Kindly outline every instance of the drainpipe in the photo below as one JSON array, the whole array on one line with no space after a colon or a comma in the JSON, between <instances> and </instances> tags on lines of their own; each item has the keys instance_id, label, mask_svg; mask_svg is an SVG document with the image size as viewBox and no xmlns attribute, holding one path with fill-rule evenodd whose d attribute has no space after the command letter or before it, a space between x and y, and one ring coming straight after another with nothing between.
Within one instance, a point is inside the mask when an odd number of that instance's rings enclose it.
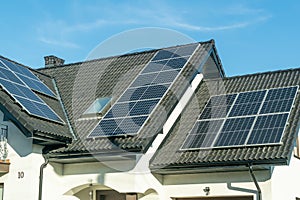
<instances>
[{"instance_id":1,"label":"drainpipe","mask_svg":"<svg viewBox=\"0 0 300 200\"><path fill-rule=\"evenodd\" d=\"M38 200L42 200L42 191L43 187L42 189L43 185L43 174L44 170L48 164L49 163L49 159L44 153L43 156L45 161L40 167L39 183L39 191Z\"/></svg>"},{"instance_id":2,"label":"drainpipe","mask_svg":"<svg viewBox=\"0 0 300 200\"><path fill-rule=\"evenodd\" d=\"M49 158L48 154L50 151L64 147L68 147L67 146L66 144L61 144L59 145L45 146L42 151L42 155L43 155L45 161L44 162L40 167L39 184L39 189L38 200L42 200L43 184L43 180L44 170L48 164L49 162Z\"/></svg>"},{"instance_id":3,"label":"drainpipe","mask_svg":"<svg viewBox=\"0 0 300 200\"><path fill-rule=\"evenodd\" d=\"M249 171L249 172L255 185L257 189L258 197L257 195L257 200L262 200L262 195L260 187L255 176L253 172L253 169L251 164L248 165Z\"/></svg>"}]
</instances>

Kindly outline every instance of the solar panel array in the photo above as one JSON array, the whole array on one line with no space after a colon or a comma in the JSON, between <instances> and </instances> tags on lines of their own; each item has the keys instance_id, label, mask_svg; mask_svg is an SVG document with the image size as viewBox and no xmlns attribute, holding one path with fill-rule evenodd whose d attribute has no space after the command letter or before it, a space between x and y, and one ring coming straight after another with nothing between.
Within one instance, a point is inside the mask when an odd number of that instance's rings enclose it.
<instances>
[{"instance_id":1,"label":"solar panel array","mask_svg":"<svg viewBox=\"0 0 300 200\"><path fill-rule=\"evenodd\" d=\"M48 93L49 96L54 96L54 94L49 92L47 87L33 74L26 68L1 58L0 59L0 84L2 88L6 90L22 107L25 110L30 114L36 116L49 120L61 123L63 122L59 116L38 96L30 89L36 90L31 87L40 87L37 89L43 90L43 93ZM34 86L30 87L25 79L30 79Z\"/></svg>"},{"instance_id":2,"label":"solar panel array","mask_svg":"<svg viewBox=\"0 0 300 200\"><path fill-rule=\"evenodd\" d=\"M209 148L226 147L252 145L272 144L276 144L280 143L292 107L298 90L298 86L293 86L291 87L279 88L257 91L244 92L235 94L229 94L214 96L211 97L191 130L185 140L181 148L183 150L201 149Z\"/></svg>"},{"instance_id":3,"label":"solar panel array","mask_svg":"<svg viewBox=\"0 0 300 200\"><path fill-rule=\"evenodd\" d=\"M16 76L26 85L31 89L49 96L56 98L55 94L42 82L41 82L39 78L32 73L31 71L24 67L17 64L1 58L0 59L5 66L7 68L13 72L15 76Z\"/></svg>"},{"instance_id":4,"label":"solar panel array","mask_svg":"<svg viewBox=\"0 0 300 200\"><path fill-rule=\"evenodd\" d=\"M88 137L101 137L127 135L136 135L149 117L169 88L186 64L190 57L198 46L198 44L189 45L161 50L156 53L156 54L116 102L93 130Z\"/></svg>"}]
</instances>

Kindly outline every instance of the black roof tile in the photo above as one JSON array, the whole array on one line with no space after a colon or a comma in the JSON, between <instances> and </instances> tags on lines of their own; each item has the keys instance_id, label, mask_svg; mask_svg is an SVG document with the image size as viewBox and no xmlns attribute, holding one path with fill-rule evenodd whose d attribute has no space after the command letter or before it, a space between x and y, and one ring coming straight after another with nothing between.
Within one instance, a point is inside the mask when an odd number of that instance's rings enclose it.
<instances>
[{"instance_id":1,"label":"black roof tile","mask_svg":"<svg viewBox=\"0 0 300 200\"><path fill-rule=\"evenodd\" d=\"M30 115L21 108L21 106L14 102L10 95L3 90L1 90L0 100L0 104L4 105L4 109L11 114L13 119L9 119L17 123L18 122L29 132L34 136L43 135L52 139L56 139L60 142L69 142L72 140L72 136L70 133L69 128L67 124L60 124L32 116ZM49 106L66 122L66 117L64 114L63 109L59 100L42 94L36 93L39 97L45 101L45 103ZM16 63L30 70L43 82L56 94L55 87L53 81L51 77L38 71L31 69L28 67L18 63ZM1 57L14 63L14 61L8 59L1 56Z\"/></svg>"},{"instance_id":2,"label":"black roof tile","mask_svg":"<svg viewBox=\"0 0 300 200\"><path fill-rule=\"evenodd\" d=\"M299 103L300 98L299 91L296 98L295 103L289 118L288 125L282 139L282 145L272 145L252 146L225 148L202 150L188 150L182 151L180 148L186 136L211 95L230 93L236 93L246 91L257 90L289 86L300 85L300 68L286 70L246 75L213 80L207 80L201 83L195 95L186 108L177 122L152 159L150 166L153 171L160 173L170 170L179 169L183 169L197 166L200 167L206 167L243 164L244 165L248 163L257 164L261 163L266 164L271 163L276 164L288 164L292 152L296 135L298 133L300 121L300 107Z\"/></svg>"},{"instance_id":3,"label":"black roof tile","mask_svg":"<svg viewBox=\"0 0 300 200\"><path fill-rule=\"evenodd\" d=\"M101 119L90 118L86 118L82 115L87 108L93 103L96 98L107 97L113 96L112 103L114 103L150 60L158 50L149 51L105 58L84 62L70 64L57 67L40 69L38 70L55 78L64 105L78 140L74 141L68 148L58 150L54 153L87 152L93 152L130 151L136 151L143 152L148 148L155 137L161 130L163 124L166 119L164 114L171 111L183 93L188 86L191 78L197 70L192 66L198 66L207 56L207 52L213 48L214 41L202 42L201 46L190 61L189 66L184 69L181 76L179 76L176 82L172 85L171 89L163 99L159 108L155 110L148 124L136 136L87 139L88 135L98 123Z\"/></svg>"}]
</instances>

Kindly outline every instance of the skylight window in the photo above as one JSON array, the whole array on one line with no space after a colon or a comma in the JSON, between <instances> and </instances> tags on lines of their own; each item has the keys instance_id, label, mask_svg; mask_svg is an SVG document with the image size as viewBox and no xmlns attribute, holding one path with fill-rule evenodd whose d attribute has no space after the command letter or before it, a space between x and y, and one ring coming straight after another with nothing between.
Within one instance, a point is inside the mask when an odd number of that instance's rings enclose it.
<instances>
[{"instance_id":1,"label":"skylight window","mask_svg":"<svg viewBox=\"0 0 300 200\"><path fill-rule=\"evenodd\" d=\"M110 97L105 97L103 98L97 98L93 103L84 113L84 115L102 115L107 109L107 107L108 109L112 98Z\"/></svg>"}]
</instances>

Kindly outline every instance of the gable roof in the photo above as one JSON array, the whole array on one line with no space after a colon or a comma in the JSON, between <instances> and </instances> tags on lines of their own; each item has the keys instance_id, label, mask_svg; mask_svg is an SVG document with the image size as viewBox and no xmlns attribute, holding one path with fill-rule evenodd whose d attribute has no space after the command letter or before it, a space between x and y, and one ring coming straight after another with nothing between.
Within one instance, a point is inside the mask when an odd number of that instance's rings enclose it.
<instances>
[{"instance_id":1,"label":"gable roof","mask_svg":"<svg viewBox=\"0 0 300 200\"><path fill-rule=\"evenodd\" d=\"M181 74L171 87L169 92L164 96L159 107L153 112L148 124L142 129L138 135L103 138L87 139L88 135L99 122L102 118L86 118L82 115L97 98L108 97L112 97L112 104L119 98L122 93L137 76L151 59L159 50L155 50L117 56L66 65L56 67L40 69L40 71L54 77L56 81L61 95L62 101L65 106L67 114L78 139L66 148L55 151L52 155L79 153L98 152L112 154L110 153L135 152L145 152L155 137L160 131L166 119L166 117L174 107L180 97L188 86L189 82L197 71L196 66L198 66L208 58L208 53L214 51L217 56L213 40L206 42L200 42L200 46L191 58L188 65L184 68ZM218 73L225 75L221 66ZM217 61L220 66L220 61L217 57Z\"/></svg>"},{"instance_id":2,"label":"gable roof","mask_svg":"<svg viewBox=\"0 0 300 200\"><path fill-rule=\"evenodd\" d=\"M294 145L295 139L299 129L300 115L300 96L298 92L295 102L290 115L287 128L285 130L282 140L282 145L269 145L251 146L224 148L201 150L179 150L185 139L210 97L214 95L266 89L273 88L300 85L300 68L287 70L270 72L212 80L207 80L200 85L196 93L177 121L172 130L157 151L151 161L150 168L157 173L165 173L175 171L179 169L188 169L195 167L200 168L230 166L253 164L288 164Z\"/></svg>"},{"instance_id":3,"label":"gable roof","mask_svg":"<svg viewBox=\"0 0 300 200\"><path fill-rule=\"evenodd\" d=\"M22 109L22 107L14 101L14 100L5 90L0 90L0 108L4 114L5 120L10 120L24 132L24 134L35 139L35 141L41 144L64 143L70 143L72 139L72 135L71 134L67 123L61 124L62 123L57 123L47 120L30 115ZM63 111L62 105L59 99L52 98L46 95L39 93L35 92L46 104L56 112L61 119L65 122L67 121L66 117ZM21 64L17 63L19 65L30 70L33 73L56 94L55 86L51 77L37 71L31 69ZM11 62L15 62L1 56L1 58L5 59Z\"/></svg>"}]
</instances>

